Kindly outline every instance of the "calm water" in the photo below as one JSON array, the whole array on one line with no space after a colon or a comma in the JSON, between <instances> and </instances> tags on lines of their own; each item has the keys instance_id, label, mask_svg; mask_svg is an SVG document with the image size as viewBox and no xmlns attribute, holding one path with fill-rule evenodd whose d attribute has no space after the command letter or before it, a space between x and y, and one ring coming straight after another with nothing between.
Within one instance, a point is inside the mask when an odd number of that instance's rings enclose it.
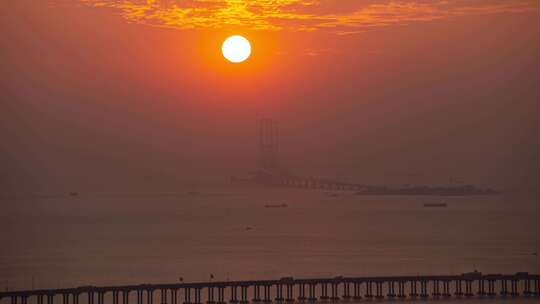
<instances>
[{"instance_id":1,"label":"calm water","mask_svg":"<svg viewBox=\"0 0 540 304\"><path fill-rule=\"evenodd\" d=\"M78 197L58 196L35 198L2 199L0 222L0 286L3 290L116 284L174 282L181 277L186 281L207 281L211 273L219 280L278 278L284 276L302 277L428 274L458 274L476 269L485 273L513 273L519 271L540 273L540 248L540 202L500 197L470 197L464 198L356 196L348 192L332 198L321 191L310 191L224 186L186 189L174 194L115 194L81 193ZM438 203L443 201L448 204L448 208L424 208L423 203ZM288 208L263 208L266 203L288 204ZM200 195L187 194L190 190L200 191ZM531 303L537 300L517 300L521 302ZM497 303L509 302L498 298Z\"/></svg>"}]
</instances>

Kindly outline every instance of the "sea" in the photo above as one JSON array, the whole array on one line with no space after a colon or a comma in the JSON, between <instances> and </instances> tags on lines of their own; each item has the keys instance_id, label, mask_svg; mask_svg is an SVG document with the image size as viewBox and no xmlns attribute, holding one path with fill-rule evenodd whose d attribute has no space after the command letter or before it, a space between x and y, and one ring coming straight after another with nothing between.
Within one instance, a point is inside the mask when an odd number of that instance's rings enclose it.
<instances>
[{"instance_id":1,"label":"sea","mask_svg":"<svg viewBox=\"0 0 540 304\"><path fill-rule=\"evenodd\" d=\"M238 184L184 186L169 192L90 192L10 195L0 198L0 290L11 290L156 283L271 279L284 277L307 278L345 276L432 275L459 274L474 271L511 274L518 272L540 273L540 200L513 197L504 195L456 197L420 196L358 196L354 192L280 188ZM540 299L495 299L405 301L415 303L540 303ZM445 203L447 207L424 207L435 203Z\"/></svg>"}]
</instances>

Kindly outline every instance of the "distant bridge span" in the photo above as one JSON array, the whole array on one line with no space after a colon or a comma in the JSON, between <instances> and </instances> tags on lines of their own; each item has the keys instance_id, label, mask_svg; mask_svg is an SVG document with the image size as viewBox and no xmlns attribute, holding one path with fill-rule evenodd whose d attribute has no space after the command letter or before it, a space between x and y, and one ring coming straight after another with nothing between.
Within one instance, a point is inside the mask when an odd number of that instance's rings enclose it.
<instances>
[{"instance_id":1,"label":"distant bridge span","mask_svg":"<svg viewBox=\"0 0 540 304\"><path fill-rule=\"evenodd\" d=\"M178 304L183 294L184 304L212 304L285 303L314 303L318 301L359 300L364 297L368 299L399 298L448 298L454 296L459 298L507 296L516 297L520 295L531 297L540 297L540 275L524 273L510 274L483 274L476 272L460 275L381 276L377 277L347 277L296 279L290 277L277 280L257 280L241 281L130 285L120 286L88 286L73 288L0 292L0 303L4 299L10 300L11 304L27 304L30 298L38 304L43 304L46 297L46 304L54 304L55 298L62 298L62 304L78 304L81 296L86 294L87 304L94 304L97 295L97 304L105 304L106 294L111 304L129 304L131 293L136 293L136 304L153 304L155 292L159 293L160 304ZM297 297L293 296L297 290ZM227 292L228 299L224 298Z\"/></svg>"}]
</instances>

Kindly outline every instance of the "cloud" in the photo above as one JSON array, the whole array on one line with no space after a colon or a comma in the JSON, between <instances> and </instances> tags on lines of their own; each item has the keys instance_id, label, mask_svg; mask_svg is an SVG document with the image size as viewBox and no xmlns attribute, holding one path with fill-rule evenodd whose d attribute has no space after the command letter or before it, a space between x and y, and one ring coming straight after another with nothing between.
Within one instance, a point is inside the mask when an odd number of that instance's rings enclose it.
<instances>
[{"instance_id":1,"label":"cloud","mask_svg":"<svg viewBox=\"0 0 540 304\"><path fill-rule=\"evenodd\" d=\"M241 28L252 30L330 31L340 34L352 34L379 27L454 18L460 16L520 13L539 10L539 2L535 0L473 0L424 0L394 1L348 0L333 1L321 0L152 0L80 0L83 4L96 7L116 9L127 21L157 26L185 29L210 28Z\"/></svg>"}]
</instances>

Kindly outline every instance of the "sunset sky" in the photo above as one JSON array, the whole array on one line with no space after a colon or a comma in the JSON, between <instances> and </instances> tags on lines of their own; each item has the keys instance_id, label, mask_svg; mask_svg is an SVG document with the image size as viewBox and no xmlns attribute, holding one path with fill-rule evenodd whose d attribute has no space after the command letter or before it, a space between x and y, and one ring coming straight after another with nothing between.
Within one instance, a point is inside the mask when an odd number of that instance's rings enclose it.
<instances>
[{"instance_id":1,"label":"sunset sky","mask_svg":"<svg viewBox=\"0 0 540 304\"><path fill-rule=\"evenodd\" d=\"M540 167L540 2L520 0L392 1L351 0L144 0L19 0L0 3L1 159L0 192L115 191L135 189L142 191L169 191L182 182L225 181L232 175L244 176L257 165L255 117L258 112L275 118L280 122L282 163L294 173L338 178L370 184L445 184L450 177L479 185L507 189L538 185ZM223 58L220 47L224 39L237 33L251 40L253 52L248 61L234 65Z\"/></svg>"}]
</instances>

